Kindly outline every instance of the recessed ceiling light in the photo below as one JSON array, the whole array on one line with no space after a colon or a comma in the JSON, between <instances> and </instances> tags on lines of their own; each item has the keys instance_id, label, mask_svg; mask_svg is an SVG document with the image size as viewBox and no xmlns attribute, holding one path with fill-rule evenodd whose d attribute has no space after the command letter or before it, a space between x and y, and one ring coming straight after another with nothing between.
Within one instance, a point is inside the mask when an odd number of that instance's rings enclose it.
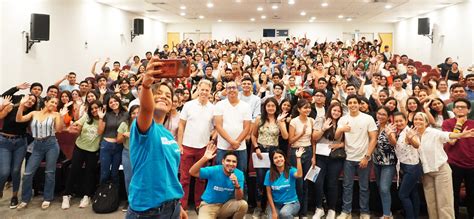
<instances>
[{"instance_id":1,"label":"recessed ceiling light","mask_svg":"<svg viewBox=\"0 0 474 219\"><path fill-rule=\"evenodd\" d=\"M200 14L199 19L204 19L204 17L205 16L201 15Z\"/></svg>"},{"instance_id":2,"label":"recessed ceiling light","mask_svg":"<svg viewBox=\"0 0 474 219\"><path fill-rule=\"evenodd\" d=\"M307 13L303 11L301 12L300 13L301 16L305 16L306 14Z\"/></svg>"},{"instance_id":3,"label":"recessed ceiling light","mask_svg":"<svg viewBox=\"0 0 474 219\"><path fill-rule=\"evenodd\" d=\"M219 18L218 22L222 22L221 18L220 20Z\"/></svg>"},{"instance_id":4,"label":"recessed ceiling light","mask_svg":"<svg viewBox=\"0 0 474 219\"><path fill-rule=\"evenodd\" d=\"M255 21L255 18L250 18L250 21Z\"/></svg>"},{"instance_id":5,"label":"recessed ceiling light","mask_svg":"<svg viewBox=\"0 0 474 219\"><path fill-rule=\"evenodd\" d=\"M341 19L345 16L342 15L339 15L338 18Z\"/></svg>"},{"instance_id":6,"label":"recessed ceiling light","mask_svg":"<svg viewBox=\"0 0 474 219\"><path fill-rule=\"evenodd\" d=\"M180 14L181 16L185 16L187 14L185 12L181 12Z\"/></svg>"},{"instance_id":7,"label":"recessed ceiling light","mask_svg":"<svg viewBox=\"0 0 474 219\"><path fill-rule=\"evenodd\" d=\"M214 4L210 2L206 4L208 5L207 6L208 8L212 8L214 5Z\"/></svg>"},{"instance_id":8,"label":"recessed ceiling light","mask_svg":"<svg viewBox=\"0 0 474 219\"><path fill-rule=\"evenodd\" d=\"M352 21L352 18L347 18L346 21Z\"/></svg>"},{"instance_id":9,"label":"recessed ceiling light","mask_svg":"<svg viewBox=\"0 0 474 219\"><path fill-rule=\"evenodd\" d=\"M262 14L261 19L266 19L266 17L267 16L263 15Z\"/></svg>"},{"instance_id":10,"label":"recessed ceiling light","mask_svg":"<svg viewBox=\"0 0 474 219\"><path fill-rule=\"evenodd\" d=\"M386 6L385 4L385 9L389 9L392 8L392 5L388 4Z\"/></svg>"},{"instance_id":11,"label":"recessed ceiling light","mask_svg":"<svg viewBox=\"0 0 474 219\"><path fill-rule=\"evenodd\" d=\"M292 5L296 3L295 2L294 0L288 0L288 4Z\"/></svg>"},{"instance_id":12,"label":"recessed ceiling light","mask_svg":"<svg viewBox=\"0 0 474 219\"><path fill-rule=\"evenodd\" d=\"M183 5L179 7L181 8L179 9L185 10L186 8L187 7Z\"/></svg>"},{"instance_id":13,"label":"recessed ceiling light","mask_svg":"<svg viewBox=\"0 0 474 219\"><path fill-rule=\"evenodd\" d=\"M257 11L263 11L263 8L261 7L257 7Z\"/></svg>"},{"instance_id":14,"label":"recessed ceiling light","mask_svg":"<svg viewBox=\"0 0 474 219\"><path fill-rule=\"evenodd\" d=\"M316 17L312 16L314 17L309 18L312 20L316 19Z\"/></svg>"},{"instance_id":15,"label":"recessed ceiling light","mask_svg":"<svg viewBox=\"0 0 474 219\"><path fill-rule=\"evenodd\" d=\"M314 20L312 19L310 19L309 22L314 22Z\"/></svg>"},{"instance_id":16,"label":"recessed ceiling light","mask_svg":"<svg viewBox=\"0 0 474 219\"><path fill-rule=\"evenodd\" d=\"M329 5L327 4L329 3L325 2L320 5L323 7L327 7Z\"/></svg>"},{"instance_id":17,"label":"recessed ceiling light","mask_svg":"<svg viewBox=\"0 0 474 219\"><path fill-rule=\"evenodd\" d=\"M274 9L278 9L278 5L274 5L273 4L272 9L276 10Z\"/></svg>"}]
</instances>

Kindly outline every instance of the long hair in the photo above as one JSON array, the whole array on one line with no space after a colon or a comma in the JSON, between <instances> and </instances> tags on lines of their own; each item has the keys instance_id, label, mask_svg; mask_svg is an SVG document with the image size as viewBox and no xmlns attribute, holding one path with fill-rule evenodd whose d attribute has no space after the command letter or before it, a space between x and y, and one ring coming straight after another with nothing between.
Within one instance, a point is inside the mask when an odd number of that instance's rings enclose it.
<instances>
[{"instance_id":1,"label":"long hair","mask_svg":"<svg viewBox=\"0 0 474 219\"><path fill-rule=\"evenodd\" d=\"M63 108L66 103L63 103L61 99L62 99L62 95L65 94L68 96L69 101L73 101L72 94L70 91L66 90L65 90L61 92L58 98L58 102L57 109L58 111ZM73 105L71 105L66 109L68 109L68 113L71 117L73 114Z\"/></svg>"},{"instance_id":2,"label":"long hair","mask_svg":"<svg viewBox=\"0 0 474 219\"><path fill-rule=\"evenodd\" d=\"M132 115L133 111L134 111L140 107L140 105L133 105L128 112L128 116L129 115L127 120L127 124L130 128L130 124L134 121L132 119Z\"/></svg>"},{"instance_id":3,"label":"long hair","mask_svg":"<svg viewBox=\"0 0 474 219\"><path fill-rule=\"evenodd\" d=\"M415 111L412 111L416 113L417 112L422 112L423 110L422 105L418 99L418 98L411 96L413 97L409 97L407 100L405 105L407 112L411 112L408 108L408 101L411 100L415 101L415 102L417 105L417 107Z\"/></svg>"},{"instance_id":4,"label":"long hair","mask_svg":"<svg viewBox=\"0 0 474 219\"><path fill-rule=\"evenodd\" d=\"M280 177L280 173L277 168L274 162L273 163L273 158L275 154L280 154L284 157L285 161L284 169L283 173L286 179L287 178L288 180L289 176L289 173L290 165L288 160L284 152L280 149L277 149L270 153L271 166L270 167L270 181L273 182Z\"/></svg>"},{"instance_id":5,"label":"long hair","mask_svg":"<svg viewBox=\"0 0 474 219\"><path fill-rule=\"evenodd\" d=\"M119 103L119 112L121 113L127 110L126 109L125 107L124 107L122 102L120 98L116 95L112 95L107 101L106 105L107 107L107 112L110 112L114 111L110 108L109 104L111 99L113 99Z\"/></svg>"},{"instance_id":6,"label":"long hair","mask_svg":"<svg viewBox=\"0 0 474 219\"><path fill-rule=\"evenodd\" d=\"M304 99L300 99L296 104L294 108L293 106L292 118L294 118L298 117L300 113L299 113L298 109L303 108L305 106L311 104L307 101L309 100Z\"/></svg>"},{"instance_id":7,"label":"long hair","mask_svg":"<svg viewBox=\"0 0 474 219\"><path fill-rule=\"evenodd\" d=\"M331 119L332 121L332 127L327 130L323 133L323 137L329 140L334 141L335 139L335 132L337 128L337 124L338 120L342 117L343 111L341 104L337 102L335 102L330 105L326 113L325 119ZM337 107L340 109L341 115L338 119L334 118L333 117L331 113L332 109Z\"/></svg>"},{"instance_id":8,"label":"long hair","mask_svg":"<svg viewBox=\"0 0 474 219\"><path fill-rule=\"evenodd\" d=\"M88 119L87 124L89 124L89 125L93 123L94 117L92 114L92 105L96 104L99 108L99 109L104 106L103 105L102 102L98 100L95 100L89 104L87 104L87 111Z\"/></svg>"},{"instance_id":9,"label":"long hair","mask_svg":"<svg viewBox=\"0 0 474 219\"><path fill-rule=\"evenodd\" d=\"M434 98L431 102L429 107L430 109L430 113L434 116L432 117L437 117L439 115L437 111L435 111L432 107L433 102L436 100L441 102L443 106L441 113L441 114L443 118L443 120L449 119L449 115L447 111L447 107L446 106L440 98Z\"/></svg>"},{"instance_id":10,"label":"long hair","mask_svg":"<svg viewBox=\"0 0 474 219\"><path fill-rule=\"evenodd\" d=\"M171 84L166 82L160 82L162 83L154 84L152 87L152 91L153 95L157 93L159 90L161 86L165 86L170 89L171 95L171 102L173 101L175 93L173 88ZM171 110L166 113L166 115L163 124L165 124L169 118L169 113Z\"/></svg>"},{"instance_id":11,"label":"long hair","mask_svg":"<svg viewBox=\"0 0 474 219\"><path fill-rule=\"evenodd\" d=\"M261 116L260 121L259 128L263 126L266 122L269 122L269 117L268 113L266 109L267 104L272 103L275 105L276 109L276 110L273 116L275 116L274 117L276 121L277 115L281 114L280 113L280 108L277 100L273 97L272 97L265 100L261 108Z\"/></svg>"}]
</instances>

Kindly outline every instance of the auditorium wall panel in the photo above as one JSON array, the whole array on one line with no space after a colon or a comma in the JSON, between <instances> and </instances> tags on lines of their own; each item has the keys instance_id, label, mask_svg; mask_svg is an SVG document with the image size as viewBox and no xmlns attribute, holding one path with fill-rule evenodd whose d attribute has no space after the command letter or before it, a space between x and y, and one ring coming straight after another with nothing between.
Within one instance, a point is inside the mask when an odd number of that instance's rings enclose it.
<instances>
[{"instance_id":1,"label":"auditorium wall panel","mask_svg":"<svg viewBox=\"0 0 474 219\"><path fill-rule=\"evenodd\" d=\"M146 51L153 51L157 45L163 45L166 39L166 24L161 22L145 18L145 35L138 36L130 43L130 32L134 18L139 18L139 15L129 13L119 9L100 4L92 0L40 0L36 1L26 0L18 0L14 1L2 1L1 8L2 18L9 18L1 20L1 52L0 63L2 67L0 86L2 91L23 81L38 81L46 85L50 85L68 72L75 71L80 79L90 75L90 69L93 61L100 57L102 61L109 55L112 61L117 60L123 64L126 58L135 53L143 58ZM30 52L26 55L25 36L23 31L30 31L30 13L39 13L50 14L50 40L35 44Z\"/></svg>"},{"instance_id":2,"label":"auditorium wall panel","mask_svg":"<svg viewBox=\"0 0 474 219\"><path fill-rule=\"evenodd\" d=\"M463 3L447 7L422 15L401 21L395 24L395 30L396 36L394 37L397 53L402 53L428 64L435 65L444 62L445 58L449 56L459 63L461 68L466 69L467 66L474 64L474 21L472 13L474 10L474 1L470 0ZM427 37L418 35L418 18L425 17L430 18L430 25L434 32L434 40L433 45Z\"/></svg>"}]
</instances>

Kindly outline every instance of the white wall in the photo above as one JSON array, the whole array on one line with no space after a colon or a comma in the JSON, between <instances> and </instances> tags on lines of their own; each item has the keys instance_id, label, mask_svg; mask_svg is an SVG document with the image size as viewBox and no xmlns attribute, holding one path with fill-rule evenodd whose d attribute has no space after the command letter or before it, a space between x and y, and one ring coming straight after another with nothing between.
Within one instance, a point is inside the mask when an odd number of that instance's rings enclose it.
<instances>
[{"instance_id":1,"label":"white wall","mask_svg":"<svg viewBox=\"0 0 474 219\"><path fill-rule=\"evenodd\" d=\"M117 60L123 63L128 56L135 54L144 57L146 51L153 51L158 44L162 45L166 40L166 24L145 18L144 35L135 37L134 42L130 42L130 33L133 19L140 16L97 3L92 0L17 0L13 1L1 1L1 27L1 64L2 68L0 84L0 92L23 81L33 82L37 81L48 87L68 72L73 71L78 74L78 80L90 75L90 68L94 60L100 58L104 61L106 57L110 57L112 61ZM30 13L41 13L50 14L50 40L33 45L32 50L26 55L25 37L22 32L30 30ZM88 44L87 49L85 45L86 40Z\"/></svg>"},{"instance_id":2,"label":"white wall","mask_svg":"<svg viewBox=\"0 0 474 219\"><path fill-rule=\"evenodd\" d=\"M333 41L338 38L341 39L344 32L356 32L356 30L362 33L367 32L378 34L380 32L394 32L394 27L392 23L360 23L350 22L328 23L288 23L283 22L279 23L241 22L242 23L232 22L222 23L206 23L202 24L196 23L191 23L171 24L167 25L167 32L196 32L197 29L201 32L212 32L212 38L218 40L224 40L226 39L233 40L237 37L244 39L249 39L257 40L262 38L263 30L265 28L278 29L289 29L289 34L296 37L302 37L306 33L308 38L309 38L314 42L315 40L324 41L326 38Z\"/></svg>"},{"instance_id":3,"label":"white wall","mask_svg":"<svg viewBox=\"0 0 474 219\"><path fill-rule=\"evenodd\" d=\"M474 10L474 2L473 0L441 9L424 15L401 21L395 24L395 29L396 35L394 44L398 45L395 52L407 55L428 64L435 65L444 62L446 57L451 57L460 64L463 69L470 65L474 64L474 18L472 14ZM417 35L418 21L419 17L426 17L430 18L430 25L434 32L434 43L432 44L430 39L424 36Z\"/></svg>"}]
</instances>

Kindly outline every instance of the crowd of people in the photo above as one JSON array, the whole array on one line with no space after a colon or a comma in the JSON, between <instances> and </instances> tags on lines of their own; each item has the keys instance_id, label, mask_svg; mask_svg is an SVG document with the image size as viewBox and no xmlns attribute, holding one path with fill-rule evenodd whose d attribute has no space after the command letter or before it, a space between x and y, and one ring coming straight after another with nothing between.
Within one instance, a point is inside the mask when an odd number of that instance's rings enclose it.
<instances>
[{"instance_id":1,"label":"crowd of people","mask_svg":"<svg viewBox=\"0 0 474 219\"><path fill-rule=\"evenodd\" d=\"M9 181L13 187L10 208L25 209L32 198L33 178L42 160L46 159L42 209L47 209L54 198L56 164L60 150L56 137L57 133L68 132L77 136L60 208L68 210L73 194L82 197L79 208L90 206L97 184L95 180L96 169L100 169L99 184L120 182L119 166L123 165L124 181L129 200L124 208L129 219L144 216L161 216L165 218L186 218L193 205L200 218L243 218L251 206L255 217L266 215L270 218L306 218L310 207L316 207L312 218L336 218L336 209L343 207L337 218L352 218L355 174L358 182L360 218L370 218L369 184L372 167L381 204L383 218L392 218L392 184L396 185L405 218L419 218L422 199L426 201L429 218L460 218L459 208L462 202L466 206L469 218L474 218L474 112L474 73L464 72L452 58L435 67L437 74L419 72L412 58L392 54L391 49L377 41L327 42L311 42L308 38L294 38L278 41L199 41L186 40L174 46L166 45L146 54L142 60L139 56L129 57L123 65L117 60L110 69L108 57L98 69L99 60L94 62L89 76L78 82L76 73L71 72L46 88L46 96L42 96L44 85L40 83L22 83L4 92L0 104L0 118L4 121L0 133L0 187ZM163 73L159 68L161 59L188 59L191 64L190 76L186 78L159 78ZM308 171L320 171L314 183L305 179ZM251 171L256 173L256 185L247 184ZM256 160L270 162L265 166L253 167ZM251 197L258 201L252 206L245 200ZM25 159L27 164L22 176L20 169ZM462 186L466 192L464 200L459 195ZM18 91L28 89L30 94L18 95ZM417 190L421 182L425 199ZM342 206L337 206L338 199L342 199ZM17 196L21 185L21 200ZM194 193L189 201L191 186ZM79 184L78 178L84 178L84 182Z\"/></svg>"}]
</instances>

